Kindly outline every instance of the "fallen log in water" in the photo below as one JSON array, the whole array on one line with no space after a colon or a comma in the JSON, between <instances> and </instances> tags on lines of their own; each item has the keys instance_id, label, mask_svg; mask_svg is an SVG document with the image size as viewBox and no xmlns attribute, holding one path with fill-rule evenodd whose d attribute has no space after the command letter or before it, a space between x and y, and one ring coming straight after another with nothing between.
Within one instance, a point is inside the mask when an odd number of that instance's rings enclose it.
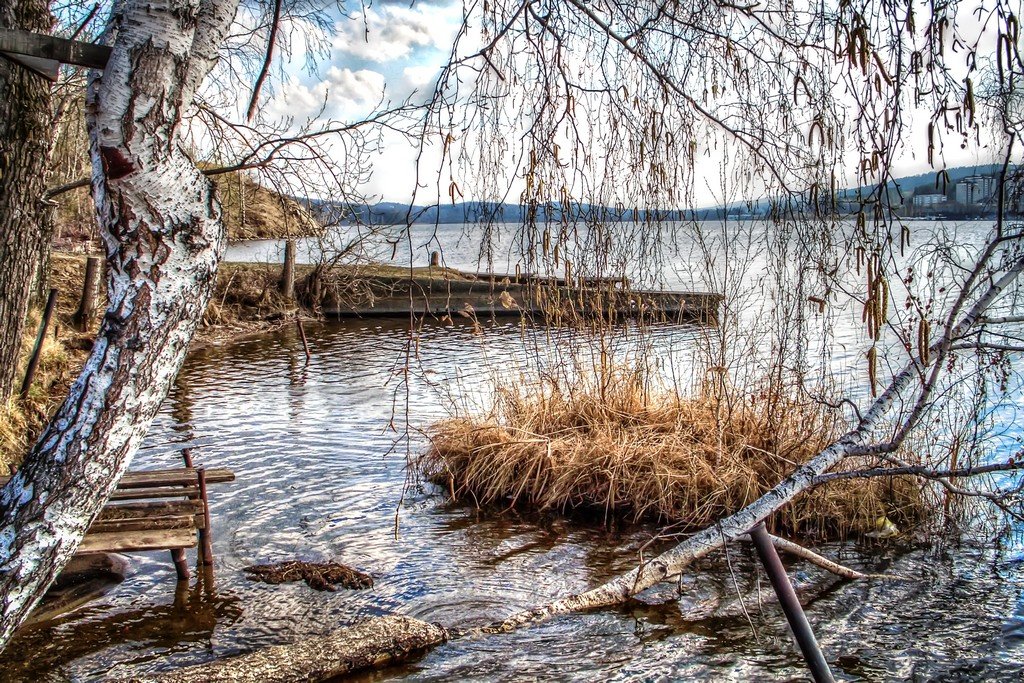
<instances>
[{"instance_id":1,"label":"fallen log in water","mask_svg":"<svg viewBox=\"0 0 1024 683\"><path fill-rule=\"evenodd\" d=\"M385 616L366 620L350 628L341 629L323 636L311 637L295 643L269 647L242 655L181 669L165 675L128 679L141 683L152 681L167 683L288 683L295 681L325 681L363 669L379 667L403 661L447 640L448 632L443 627L402 616Z\"/></svg>"},{"instance_id":2,"label":"fallen log in water","mask_svg":"<svg viewBox=\"0 0 1024 683\"><path fill-rule=\"evenodd\" d=\"M249 579L270 584L277 584L294 581L302 580L313 589L324 591L334 591L338 585L347 589L364 589L373 587L373 580L371 576L361 571L333 561L320 563L301 561L288 561L275 564L255 565L243 568Z\"/></svg>"}]
</instances>

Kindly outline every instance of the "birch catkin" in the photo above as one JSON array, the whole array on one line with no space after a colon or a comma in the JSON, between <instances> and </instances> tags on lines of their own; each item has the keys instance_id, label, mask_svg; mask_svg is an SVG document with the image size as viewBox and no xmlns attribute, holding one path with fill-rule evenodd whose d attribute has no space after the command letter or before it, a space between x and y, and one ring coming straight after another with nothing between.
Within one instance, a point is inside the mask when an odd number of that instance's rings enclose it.
<instances>
[{"instance_id":1,"label":"birch catkin","mask_svg":"<svg viewBox=\"0 0 1024 683\"><path fill-rule=\"evenodd\" d=\"M919 357L922 364L927 365L930 359L929 341L931 336L930 331L930 322L923 316L918 325L918 341Z\"/></svg>"},{"instance_id":2,"label":"birch catkin","mask_svg":"<svg viewBox=\"0 0 1024 683\"><path fill-rule=\"evenodd\" d=\"M877 363L877 351L876 346L872 345L867 353L868 369L868 376L872 397L876 397Z\"/></svg>"}]
</instances>

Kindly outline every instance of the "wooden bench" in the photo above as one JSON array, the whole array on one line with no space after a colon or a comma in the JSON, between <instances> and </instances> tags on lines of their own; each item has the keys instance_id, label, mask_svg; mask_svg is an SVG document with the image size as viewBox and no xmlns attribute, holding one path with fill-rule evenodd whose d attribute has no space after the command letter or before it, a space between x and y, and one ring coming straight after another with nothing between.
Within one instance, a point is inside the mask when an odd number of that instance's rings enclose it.
<instances>
[{"instance_id":1,"label":"wooden bench","mask_svg":"<svg viewBox=\"0 0 1024 683\"><path fill-rule=\"evenodd\" d=\"M236 476L227 468L179 468L128 472L123 476L109 500L88 530L76 554L107 552L133 552L157 550L170 550L179 580L188 580L189 572L185 558L185 549L198 546L199 562L204 565L213 565L209 510L206 485L233 481ZM2 477L0 483L5 483L8 477Z\"/></svg>"},{"instance_id":2,"label":"wooden bench","mask_svg":"<svg viewBox=\"0 0 1024 683\"><path fill-rule=\"evenodd\" d=\"M89 529L78 549L78 553L170 550L179 580L187 580L189 576L184 549L199 546L199 561L205 565L213 565L209 510L206 485L233 481L236 477L230 470L223 468L187 468L128 472L123 476L111 497Z\"/></svg>"}]
</instances>

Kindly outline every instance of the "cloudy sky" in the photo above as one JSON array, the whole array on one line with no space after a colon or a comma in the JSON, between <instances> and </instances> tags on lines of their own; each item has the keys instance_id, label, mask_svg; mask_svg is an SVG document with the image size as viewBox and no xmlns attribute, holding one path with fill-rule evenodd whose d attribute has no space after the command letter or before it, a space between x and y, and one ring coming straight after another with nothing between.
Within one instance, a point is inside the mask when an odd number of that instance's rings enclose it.
<instances>
[{"instance_id":1,"label":"cloudy sky","mask_svg":"<svg viewBox=\"0 0 1024 683\"><path fill-rule=\"evenodd\" d=\"M431 92L442 65L447 61L461 17L462 2L455 0L378 0L363 8L356 5L349 17L337 17L334 22L328 58L321 60L313 73L305 69L302 25L292 25L289 37L295 59L284 65L286 81L277 85L264 111L272 117L289 117L298 123L323 111L323 116L344 121L358 120L382 103L398 104L407 98L421 99ZM375 172L367 190L385 201L407 202L411 198L415 180L415 150L395 134L385 138L386 148L374 161ZM946 150L946 163L951 166L990 163L990 155L976 146L962 150L951 144ZM908 175L926 171L929 167L922 153L910 149L897 165L897 170ZM436 198L426 190L417 199L417 203L426 203ZM922 120L920 135L913 131L910 137L923 139L926 120Z\"/></svg>"},{"instance_id":2,"label":"cloudy sky","mask_svg":"<svg viewBox=\"0 0 1024 683\"><path fill-rule=\"evenodd\" d=\"M264 111L272 117L288 117L299 123L323 110L323 116L342 121L358 120L382 103L396 105L409 98L420 101L431 92L441 68L447 60L461 19L462 4L446 0L410 3L406 0L373 3L335 21L329 59L321 61L313 73L304 68L301 27L294 29L290 37L296 58L286 66L287 81L277 86ZM374 163L375 173L368 189L387 201L409 201L415 180L415 151L395 134L385 137L386 150Z\"/></svg>"}]
</instances>

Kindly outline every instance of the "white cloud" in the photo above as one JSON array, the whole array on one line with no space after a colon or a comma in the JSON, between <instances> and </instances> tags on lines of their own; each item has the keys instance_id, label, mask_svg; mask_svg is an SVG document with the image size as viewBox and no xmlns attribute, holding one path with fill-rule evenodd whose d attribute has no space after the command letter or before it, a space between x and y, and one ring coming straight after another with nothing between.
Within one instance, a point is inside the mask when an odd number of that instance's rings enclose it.
<instances>
[{"instance_id":1,"label":"white cloud","mask_svg":"<svg viewBox=\"0 0 1024 683\"><path fill-rule=\"evenodd\" d=\"M422 91L427 88L433 86L440 72L440 68L432 65L409 66L403 70L402 75L403 85L408 93L414 90Z\"/></svg>"},{"instance_id":2,"label":"white cloud","mask_svg":"<svg viewBox=\"0 0 1024 683\"><path fill-rule=\"evenodd\" d=\"M379 8L369 8L336 25L336 34L333 45L336 50L371 62L388 62L409 58L417 48L448 49L461 16L461 8L456 2L444 7L427 4L419 4L414 7L402 5L389 5Z\"/></svg>"},{"instance_id":3,"label":"white cloud","mask_svg":"<svg viewBox=\"0 0 1024 683\"><path fill-rule=\"evenodd\" d=\"M289 117L298 122L318 114L323 106L325 116L331 118L352 119L370 112L381 100L385 87L385 78L382 73L366 69L354 70L332 66L328 70L324 79L311 86L294 81L282 87L278 96L270 103L269 110L272 117Z\"/></svg>"}]
</instances>

